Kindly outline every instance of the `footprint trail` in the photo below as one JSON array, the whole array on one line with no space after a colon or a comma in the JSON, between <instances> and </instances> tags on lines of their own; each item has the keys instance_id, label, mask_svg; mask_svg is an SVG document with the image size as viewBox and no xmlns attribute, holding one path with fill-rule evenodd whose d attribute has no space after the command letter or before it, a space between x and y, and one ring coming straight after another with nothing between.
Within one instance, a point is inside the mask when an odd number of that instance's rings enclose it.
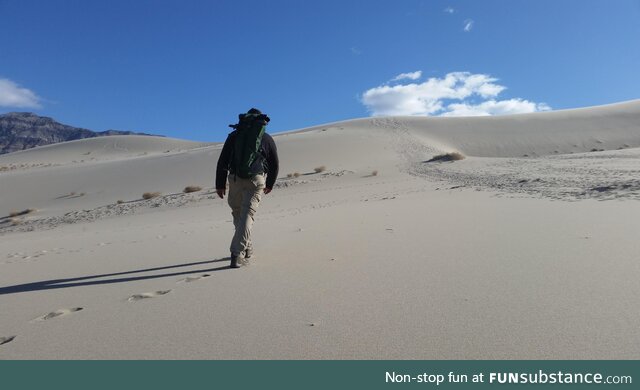
<instances>
[{"instance_id":1,"label":"footprint trail","mask_svg":"<svg viewBox=\"0 0 640 390\"><path fill-rule=\"evenodd\" d=\"M61 309L54 311L42 316L32 320L38 322L45 321L62 316L63 316L76 312L83 310L83 308L81 307L74 307L76 308Z\"/></svg>"},{"instance_id":2,"label":"footprint trail","mask_svg":"<svg viewBox=\"0 0 640 390\"><path fill-rule=\"evenodd\" d=\"M203 275L192 277L188 277L178 280L177 284L178 283L188 283L200 280L212 276L209 274L203 274Z\"/></svg>"},{"instance_id":3,"label":"footprint trail","mask_svg":"<svg viewBox=\"0 0 640 390\"><path fill-rule=\"evenodd\" d=\"M173 290L158 290L160 291L150 292L144 293L131 295L127 300L127 301L132 302L140 301L140 300L158 297L159 296L165 295L172 291Z\"/></svg>"}]
</instances>

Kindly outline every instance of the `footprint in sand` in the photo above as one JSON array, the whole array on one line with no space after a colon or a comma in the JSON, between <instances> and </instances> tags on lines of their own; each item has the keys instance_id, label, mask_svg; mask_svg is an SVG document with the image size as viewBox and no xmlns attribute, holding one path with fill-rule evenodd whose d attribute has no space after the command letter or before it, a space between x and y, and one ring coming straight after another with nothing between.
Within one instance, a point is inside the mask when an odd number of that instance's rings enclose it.
<instances>
[{"instance_id":1,"label":"footprint in sand","mask_svg":"<svg viewBox=\"0 0 640 390\"><path fill-rule=\"evenodd\" d=\"M139 294L135 294L126 299L130 302L134 302L145 299L152 298L160 296L165 295L172 291L173 290L159 290L159 291L144 293Z\"/></svg>"},{"instance_id":2,"label":"footprint in sand","mask_svg":"<svg viewBox=\"0 0 640 390\"><path fill-rule=\"evenodd\" d=\"M10 342L14 340L16 336L10 336L8 337L0 337L0 345L2 345Z\"/></svg>"},{"instance_id":3,"label":"footprint in sand","mask_svg":"<svg viewBox=\"0 0 640 390\"><path fill-rule=\"evenodd\" d=\"M76 312L83 310L83 308L81 307L77 307L75 308L61 309L54 311L42 316L35 319L32 321L38 322L45 321L58 317L67 315Z\"/></svg>"},{"instance_id":4,"label":"footprint in sand","mask_svg":"<svg viewBox=\"0 0 640 390\"><path fill-rule=\"evenodd\" d=\"M177 284L178 283L188 283L196 281L201 279L210 277L212 275L208 274L203 274L203 275L192 277L188 277L178 280Z\"/></svg>"}]
</instances>

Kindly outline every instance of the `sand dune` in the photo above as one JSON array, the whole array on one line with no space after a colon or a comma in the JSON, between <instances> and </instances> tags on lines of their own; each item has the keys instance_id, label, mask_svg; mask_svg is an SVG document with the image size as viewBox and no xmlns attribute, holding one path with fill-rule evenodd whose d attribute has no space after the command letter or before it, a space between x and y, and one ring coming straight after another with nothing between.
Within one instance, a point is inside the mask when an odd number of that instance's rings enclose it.
<instances>
[{"instance_id":1,"label":"sand dune","mask_svg":"<svg viewBox=\"0 0 640 390\"><path fill-rule=\"evenodd\" d=\"M314 131L325 129L360 129L371 132L379 130L389 133L415 137L415 141L444 150L458 150L469 156L484 157L509 157L536 156L588 152L594 149L611 150L634 147L640 147L639 140L638 114L640 116L640 100L595 107L514 115L479 117L456 117L452 118L432 117L394 117L361 119L314 127L297 132Z\"/></svg>"},{"instance_id":2,"label":"sand dune","mask_svg":"<svg viewBox=\"0 0 640 390\"><path fill-rule=\"evenodd\" d=\"M211 191L221 144L207 144L155 137L123 136L81 140L0 156L0 174L0 291L5 315L0 318L0 356L10 358L375 358L513 358L524 359L547 358L639 358L637 325L640 270L637 266L640 196L640 100L607 106L502 117L446 118L399 117L355 119L275 135L282 163L277 188L262 201L255 229L256 260L242 270L228 270L228 248L231 231L229 208ZM459 151L467 158L453 162L426 162L437 154ZM182 190L192 184L204 190L186 194ZM161 192L159 197L143 200L143 192ZM11 217L11 213L29 209L33 212Z\"/></svg>"},{"instance_id":3,"label":"sand dune","mask_svg":"<svg viewBox=\"0 0 640 390\"><path fill-rule=\"evenodd\" d=\"M130 135L124 136L114 136L90 138L42 146L0 156L0 165L8 166L24 164L28 166L37 164L42 165L50 164L57 165L70 163L91 162L144 156L148 154L181 152L187 150L209 145L205 143L181 140L163 137Z\"/></svg>"}]
</instances>

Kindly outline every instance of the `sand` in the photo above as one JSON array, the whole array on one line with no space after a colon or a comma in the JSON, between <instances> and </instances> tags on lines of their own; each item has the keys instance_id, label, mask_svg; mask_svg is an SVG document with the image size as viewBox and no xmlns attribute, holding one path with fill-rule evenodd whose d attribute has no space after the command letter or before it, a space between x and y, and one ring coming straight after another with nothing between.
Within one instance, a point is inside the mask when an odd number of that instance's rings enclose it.
<instances>
[{"instance_id":1,"label":"sand","mask_svg":"<svg viewBox=\"0 0 640 390\"><path fill-rule=\"evenodd\" d=\"M370 118L334 123L275 135L281 159L280 177L273 192L262 199L254 231L255 258L247 268L229 270L228 248L232 232L230 209L212 190L220 145L153 137L119 136L76 141L0 156L0 200L0 217L32 208L30 213L0 220L0 359L640 359L639 261L640 245L640 100L608 106L511 116L474 118ZM426 162L436 155L458 151L467 158L451 162ZM204 189L187 195L182 190L192 184ZM142 193L158 191L161 196L143 201Z\"/></svg>"}]
</instances>

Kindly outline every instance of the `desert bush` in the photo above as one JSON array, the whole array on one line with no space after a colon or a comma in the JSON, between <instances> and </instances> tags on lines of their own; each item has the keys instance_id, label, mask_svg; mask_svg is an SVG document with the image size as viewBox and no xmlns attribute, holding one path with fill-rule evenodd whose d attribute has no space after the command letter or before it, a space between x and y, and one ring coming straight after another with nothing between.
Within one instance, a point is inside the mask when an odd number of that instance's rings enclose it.
<instances>
[{"instance_id":1,"label":"desert bush","mask_svg":"<svg viewBox=\"0 0 640 390\"><path fill-rule=\"evenodd\" d=\"M159 196L162 194L159 192L145 192L142 196L142 198L146 200L154 198Z\"/></svg>"},{"instance_id":2,"label":"desert bush","mask_svg":"<svg viewBox=\"0 0 640 390\"><path fill-rule=\"evenodd\" d=\"M292 173L288 173L287 176L287 178L291 178L295 175Z\"/></svg>"},{"instance_id":3,"label":"desert bush","mask_svg":"<svg viewBox=\"0 0 640 390\"><path fill-rule=\"evenodd\" d=\"M371 176L377 176L378 174L378 170L374 170L373 172L372 170Z\"/></svg>"},{"instance_id":4,"label":"desert bush","mask_svg":"<svg viewBox=\"0 0 640 390\"><path fill-rule=\"evenodd\" d=\"M297 178L302 175L298 172L294 172L296 173L293 173L293 177Z\"/></svg>"},{"instance_id":5,"label":"desert bush","mask_svg":"<svg viewBox=\"0 0 640 390\"><path fill-rule=\"evenodd\" d=\"M326 166L322 165L324 166L321 166L314 168L314 172L316 173L320 173L325 171L326 170Z\"/></svg>"},{"instance_id":6,"label":"desert bush","mask_svg":"<svg viewBox=\"0 0 640 390\"><path fill-rule=\"evenodd\" d=\"M465 158L465 156L458 152L451 152L443 154L442 154L435 156L426 162L442 162L457 161L461 160Z\"/></svg>"},{"instance_id":7,"label":"desert bush","mask_svg":"<svg viewBox=\"0 0 640 390\"><path fill-rule=\"evenodd\" d=\"M202 190L202 187L198 186L188 186L184 188L183 192L186 193L190 193L200 191Z\"/></svg>"},{"instance_id":8,"label":"desert bush","mask_svg":"<svg viewBox=\"0 0 640 390\"><path fill-rule=\"evenodd\" d=\"M121 204L125 203L124 200L117 200L116 204L117 202L117 204Z\"/></svg>"}]
</instances>

